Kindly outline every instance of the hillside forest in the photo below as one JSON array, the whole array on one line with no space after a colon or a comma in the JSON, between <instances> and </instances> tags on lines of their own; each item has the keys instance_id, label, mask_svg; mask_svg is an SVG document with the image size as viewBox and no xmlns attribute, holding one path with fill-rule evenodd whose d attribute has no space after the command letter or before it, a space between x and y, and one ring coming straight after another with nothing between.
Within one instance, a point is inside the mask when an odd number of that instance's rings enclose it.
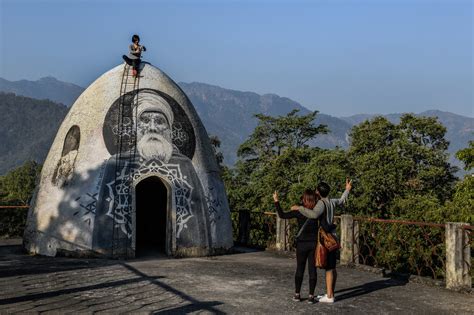
<instances>
[{"instance_id":1,"label":"hillside forest","mask_svg":"<svg viewBox=\"0 0 474 315\"><path fill-rule=\"evenodd\" d=\"M344 212L379 218L396 218L416 221L439 222L449 221L474 223L474 176L468 175L458 180L454 175L457 169L448 163L446 128L433 117L420 117L408 114L402 116L400 123L395 124L382 117L376 117L353 127L350 134L351 144L348 149L323 149L306 144L317 137L330 131L325 125L314 125L317 112L301 115L295 110L285 115L276 117L257 114L258 125L245 142L241 144L237 153L239 160L233 168L224 165L222 155L219 151L220 141L216 137L212 137L226 187L231 210L246 210L261 212L273 210L271 194L276 190L280 193L282 206L287 209L298 202L301 194L305 188L315 188L318 182L325 181L332 187L332 196L338 196L342 191L346 176L352 178L354 187ZM0 204L5 205L27 205L31 197L41 166L31 160L0 177ZM465 163L465 170L470 171L474 166L474 141L468 147L458 152L456 157Z\"/></svg>"}]
</instances>

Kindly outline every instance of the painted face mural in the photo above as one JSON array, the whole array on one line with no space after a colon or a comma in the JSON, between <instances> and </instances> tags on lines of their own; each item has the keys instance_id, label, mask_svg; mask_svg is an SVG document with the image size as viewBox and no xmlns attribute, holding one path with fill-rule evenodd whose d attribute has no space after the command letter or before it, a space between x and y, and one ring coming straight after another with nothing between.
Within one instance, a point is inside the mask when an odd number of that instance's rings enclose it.
<instances>
[{"instance_id":1,"label":"painted face mural","mask_svg":"<svg viewBox=\"0 0 474 315\"><path fill-rule=\"evenodd\" d=\"M171 157L173 149L173 146L171 138L171 128L168 124L165 117L160 112L143 112L138 119L137 149L140 156L147 160L154 158L156 158L166 163Z\"/></svg>"},{"instance_id":2,"label":"painted face mural","mask_svg":"<svg viewBox=\"0 0 474 315\"><path fill-rule=\"evenodd\" d=\"M203 195L202 186L191 161L195 148L195 142L194 131L187 116L182 108L170 97L156 90L142 89L129 94L123 99L115 101L106 116L103 129L104 141L112 156L108 162L105 170L104 181L106 189L101 195L104 201L99 212L115 220L115 223L129 239L133 234L131 218L133 210L131 204L130 185L150 175L155 175L165 180L172 189L176 214L176 237L179 239L190 224L198 225L194 212L200 208L204 209L203 200L198 196ZM130 147L125 146L125 150L117 154L121 134L121 141L126 144L131 143ZM124 117L119 121L119 110ZM131 140L136 138L136 149ZM119 129L118 122L123 123ZM120 101L123 105L120 110Z\"/></svg>"},{"instance_id":3,"label":"painted face mural","mask_svg":"<svg viewBox=\"0 0 474 315\"><path fill-rule=\"evenodd\" d=\"M167 102L161 97L154 93L142 93L138 95L136 103L137 109L137 150L141 157L147 160L154 158L166 163L169 161L173 152L172 133L172 126L174 118L173 111Z\"/></svg>"},{"instance_id":4,"label":"painted face mural","mask_svg":"<svg viewBox=\"0 0 474 315\"><path fill-rule=\"evenodd\" d=\"M170 141L173 147L173 151L178 152L192 160L196 144L194 131L188 117L180 105L171 97L159 91L150 89L141 89L126 94L123 99L119 98L111 106L106 116L103 127L103 133L104 139L107 149L111 155L115 155L118 150L119 137L122 136L122 142L126 144L134 142L128 140L136 135L138 154L140 154L138 143L142 138L148 134L150 138L155 138L151 135L159 133ZM122 127L118 129L120 113L123 115L122 123ZM144 149L144 144L147 142L142 142L140 149ZM124 150L134 150L132 146ZM147 149L156 151L157 147ZM120 110L120 102L123 102L123 106ZM164 125L163 117L168 122ZM146 149L142 152L147 154ZM134 121L136 116L137 123Z\"/></svg>"}]
</instances>

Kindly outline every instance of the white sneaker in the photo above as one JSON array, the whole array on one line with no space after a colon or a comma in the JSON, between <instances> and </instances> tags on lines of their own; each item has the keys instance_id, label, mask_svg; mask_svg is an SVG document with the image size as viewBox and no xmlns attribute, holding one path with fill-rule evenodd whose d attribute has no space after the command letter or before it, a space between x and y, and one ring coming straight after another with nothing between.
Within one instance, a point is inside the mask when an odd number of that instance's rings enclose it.
<instances>
[{"instance_id":1,"label":"white sneaker","mask_svg":"<svg viewBox=\"0 0 474 315\"><path fill-rule=\"evenodd\" d=\"M319 301L321 303L334 303L335 299L333 296L333 298L329 298L328 299L327 294L326 294L320 298Z\"/></svg>"},{"instance_id":2,"label":"white sneaker","mask_svg":"<svg viewBox=\"0 0 474 315\"><path fill-rule=\"evenodd\" d=\"M322 295L317 295L316 298L317 299L319 300L320 299L326 295L327 294L320 294Z\"/></svg>"}]
</instances>

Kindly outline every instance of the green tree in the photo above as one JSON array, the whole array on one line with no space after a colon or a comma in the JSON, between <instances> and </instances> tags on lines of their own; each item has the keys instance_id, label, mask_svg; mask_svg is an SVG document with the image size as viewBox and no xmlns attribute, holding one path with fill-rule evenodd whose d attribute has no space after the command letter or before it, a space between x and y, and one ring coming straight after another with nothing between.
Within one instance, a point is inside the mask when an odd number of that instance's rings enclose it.
<instances>
[{"instance_id":1,"label":"green tree","mask_svg":"<svg viewBox=\"0 0 474 315\"><path fill-rule=\"evenodd\" d=\"M329 132L325 125L314 125L317 111L306 115L297 115L298 111L294 110L285 116L273 117L261 114L255 116L260 120L254 131L244 143L239 147L238 154L239 159L236 164L234 169L225 171L223 176L231 209L236 210L248 210L260 213L266 211L273 210L271 195L274 190L278 190L282 194L290 198L281 198L295 203L300 197L291 194L291 187L296 183L301 182L300 178L305 166L311 159L315 148L309 148L307 142L320 134ZM252 221L254 227L258 228L251 233L261 242L259 230L266 231L265 220L260 217Z\"/></svg>"},{"instance_id":2,"label":"green tree","mask_svg":"<svg viewBox=\"0 0 474 315\"><path fill-rule=\"evenodd\" d=\"M393 217L406 215L393 207L395 198L411 198L417 196L434 197L440 205L451 197L455 180L454 173L456 169L449 165L447 151L448 143L444 137L446 130L435 118L427 117L418 117L408 114L402 116L399 124L393 124L383 117L376 117L353 128L351 134L352 142L348 153L352 171L355 178L353 205L358 212L381 217Z\"/></svg>"},{"instance_id":3,"label":"green tree","mask_svg":"<svg viewBox=\"0 0 474 315\"><path fill-rule=\"evenodd\" d=\"M463 180L457 182L452 199L448 201L440 212L438 218L439 222L467 222L474 226L474 174L466 174ZM466 170L471 170L474 166L474 141L469 141L469 147L461 150L456 153L457 158L464 162Z\"/></svg>"},{"instance_id":4,"label":"green tree","mask_svg":"<svg viewBox=\"0 0 474 315\"><path fill-rule=\"evenodd\" d=\"M269 205L265 202L271 195L273 189L283 189L281 184L285 182L285 188L290 186L287 182L289 175L280 181L276 178L282 179L280 172L292 172L291 179L295 173L290 170L292 165L298 165L297 159L300 158L305 161L309 161L307 143L319 134L328 133L326 125L313 125L318 112L316 111L306 115L297 115L299 110L293 110L285 116L274 117L261 114L256 115L259 121L254 131L249 137L239 148L238 153L239 159L234 170L224 175L230 205L239 209L264 210Z\"/></svg>"},{"instance_id":5,"label":"green tree","mask_svg":"<svg viewBox=\"0 0 474 315\"><path fill-rule=\"evenodd\" d=\"M287 209L293 204L298 203L305 188L315 188L314 182L307 186L306 185L304 176L307 171L307 166L320 149L305 147L303 148L289 148L266 164L261 173L261 183L256 187L257 192L261 198L259 202L262 206L261 210L273 210L273 201L270 197L273 191L278 191L281 197L281 203L283 207Z\"/></svg>"},{"instance_id":6,"label":"green tree","mask_svg":"<svg viewBox=\"0 0 474 315\"><path fill-rule=\"evenodd\" d=\"M464 179L456 184L455 189L452 200L448 201L445 205L443 210L440 212L439 221L442 222L466 222L474 225L474 175L466 175Z\"/></svg>"},{"instance_id":7,"label":"green tree","mask_svg":"<svg viewBox=\"0 0 474 315\"><path fill-rule=\"evenodd\" d=\"M308 188L316 188L316 186L319 182L323 181L329 184L331 188L330 196L339 197L346 187L344 186L346 177L351 175L350 165L345 151L339 148L334 149L321 149L315 150L309 163L305 164L303 170L300 174L302 179L299 188L296 184L291 188L296 189L295 193L301 194L302 190Z\"/></svg>"},{"instance_id":8,"label":"green tree","mask_svg":"<svg viewBox=\"0 0 474 315\"><path fill-rule=\"evenodd\" d=\"M306 115L298 115L299 110L295 109L285 116L274 117L262 114L255 115L258 119L258 124L254 131L244 143L238 148L238 157L245 159L255 158L266 159L280 155L285 149L294 148L300 148L305 146L307 142L315 137L319 134L324 134L328 132L327 126L321 124L317 126L313 124L318 112L318 110Z\"/></svg>"},{"instance_id":9,"label":"green tree","mask_svg":"<svg viewBox=\"0 0 474 315\"><path fill-rule=\"evenodd\" d=\"M396 126L383 117L378 117L364 122L353 128L351 132L351 145L348 152L354 174L354 180L355 184L352 194L356 198L353 198L353 204L357 212L368 214L371 216L386 216L388 212L388 202L394 198L400 188L402 180L401 175L409 166L409 161L399 158L396 146L394 144L395 139L399 138L399 132Z\"/></svg>"},{"instance_id":10,"label":"green tree","mask_svg":"<svg viewBox=\"0 0 474 315\"><path fill-rule=\"evenodd\" d=\"M474 167L474 141L469 141L469 147L461 150L456 153L456 157L460 160L465 164L465 170L469 171L470 170Z\"/></svg>"},{"instance_id":11,"label":"green tree","mask_svg":"<svg viewBox=\"0 0 474 315\"><path fill-rule=\"evenodd\" d=\"M9 172L1 178L0 193L2 200L0 201L4 204L17 205L28 205L31 198L41 171L41 166L33 161L27 161L21 166Z\"/></svg>"},{"instance_id":12,"label":"green tree","mask_svg":"<svg viewBox=\"0 0 474 315\"><path fill-rule=\"evenodd\" d=\"M39 176L41 167L36 162L28 161L21 166L12 170L5 175L0 177L0 205L28 205L32 196L34 190ZM26 221L28 209L26 208L8 208L6 209L0 209L0 214L2 218L0 221L0 237L17 237L22 235Z\"/></svg>"}]
</instances>

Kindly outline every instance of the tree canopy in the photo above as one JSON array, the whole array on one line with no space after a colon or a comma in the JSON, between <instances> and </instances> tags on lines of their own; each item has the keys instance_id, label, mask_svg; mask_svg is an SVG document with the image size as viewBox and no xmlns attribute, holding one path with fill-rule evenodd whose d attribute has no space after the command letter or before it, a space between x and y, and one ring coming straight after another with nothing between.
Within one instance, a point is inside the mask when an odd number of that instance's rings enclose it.
<instances>
[{"instance_id":1,"label":"tree canopy","mask_svg":"<svg viewBox=\"0 0 474 315\"><path fill-rule=\"evenodd\" d=\"M33 161L27 161L21 166L12 170L5 175L0 177L0 204L9 205L28 205L38 180L41 169L40 165Z\"/></svg>"},{"instance_id":2,"label":"tree canopy","mask_svg":"<svg viewBox=\"0 0 474 315\"><path fill-rule=\"evenodd\" d=\"M449 143L445 138L446 128L433 117L419 117L409 114L403 115L397 125L382 117L375 117L354 127L349 135L351 142L348 150L336 149L324 149L307 146L308 141L329 131L326 126L314 126L313 122L317 112L304 116L298 116L295 110L285 116L273 117L258 114L259 123L255 130L239 149L239 160L234 168L226 170L224 177L231 208L237 210L268 211L272 209L271 193L276 190L280 193L282 204L285 208L299 201L299 197L306 188L314 189L319 181L325 181L332 187L331 196L337 197L342 191L345 177L350 176L354 183L349 206L343 211L351 213L382 218L409 218L415 220L428 220L439 221L447 219L445 205L456 200L459 204L463 198L459 196L469 183L456 183L455 168L449 164L447 150ZM462 215L461 218L472 220L469 215ZM462 151L461 156L468 156L468 151Z\"/></svg>"}]
</instances>

